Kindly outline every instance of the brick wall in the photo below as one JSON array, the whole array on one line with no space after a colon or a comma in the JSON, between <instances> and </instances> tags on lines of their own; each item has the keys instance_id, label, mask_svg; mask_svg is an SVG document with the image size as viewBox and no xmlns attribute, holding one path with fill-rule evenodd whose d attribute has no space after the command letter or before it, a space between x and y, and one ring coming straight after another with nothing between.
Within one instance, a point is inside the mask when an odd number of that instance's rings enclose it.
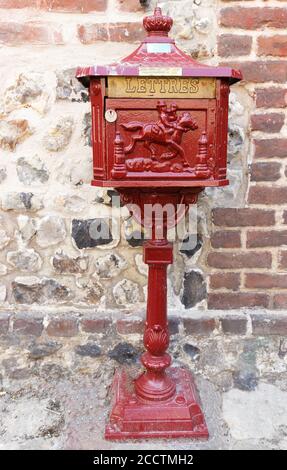
<instances>
[{"instance_id":1,"label":"brick wall","mask_svg":"<svg viewBox=\"0 0 287 470\"><path fill-rule=\"evenodd\" d=\"M244 86L251 98L249 137L251 142L248 158L249 164L248 187L243 208L214 208L213 213L213 233L211 237L211 249L207 256L207 263L211 270L210 281L209 308L233 308L257 306L276 309L284 309L287 305L286 246L287 238L285 209L287 200L286 183L287 132L286 123L287 89L287 38L286 34L287 16L286 2L232 1L220 2L219 16L218 54L220 62L234 65L242 70L244 77Z\"/></svg>"},{"instance_id":2,"label":"brick wall","mask_svg":"<svg viewBox=\"0 0 287 470\"><path fill-rule=\"evenodd\" d=\"M96 62L110 62L130 53L143 35L142 17L155 6L155 1L121 0L0 0L0 83L2 92L0 98L0 186L1 210L0 301L2 306L41 304L87 306L92 304L112 308L130 308L145 299L146 274L141 259L141 247L123 240L96 247L91 244L86 232L93 216L108 217L110 208L109 193L90 186L92 166L89 138L89 105L85 92L73 78L75 67ZM180 47L195 58L206 63L234 65L243 71L244 81L233 87L230 98L229 153L230 188L207 190L199 204L199 240L195 248L188 253L180 250L180 244L176 245L176 262L170 273L170 305L179 311L188 308L231 309L245 307L284 309L287 305L287 189L285 183L287 149L286 107L287 55L286 37L287 13L286 1L278 0L219 1L215 0L161 0L160 5L175 18L173 33ZM109 257L112 253L119 257L115 267ZM113 275L107 278L105 269L112 268Z\"/></svg>"}]
</instances>

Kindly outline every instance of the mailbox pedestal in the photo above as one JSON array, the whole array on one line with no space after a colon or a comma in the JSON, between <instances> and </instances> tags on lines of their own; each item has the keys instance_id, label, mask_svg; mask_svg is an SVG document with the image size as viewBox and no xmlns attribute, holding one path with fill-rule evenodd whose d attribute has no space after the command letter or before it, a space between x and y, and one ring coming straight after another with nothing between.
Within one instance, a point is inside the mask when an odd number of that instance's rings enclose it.
<instances>
[{"instance_id":1,"label":"mailbox pedestal","mask_svg":"<svg viewBox=\"0 0 287 470\"><path fill-rule=\"evenodd\" d=\"M124 203L130 203L139 205L143 219L145 205L155 201L163 207L171 203L176 211L179 206L181 214L177 214L174 220L152 218L148 221L145 215L145 224L150 227L152 236L150 240L145 242L143 248L143 260L149 266L148 275L148 287L147 310L144 337L144 345L147 351L141 356L141 361L146 370L134 382L129 376L128 372L123 369L116 373L113 386L113 407L105 435L106 439L141 438L152 438L159 437L163 438L178 437L208 438L208 431L200 406L192 376L188 370L181 368L169 368L171 361L170 355L166 352L169 344L169 334L167 312L167 266L173 262L173 246L167 239L167 227L178 221L183 216L191 203L195 203L201 188L194 188L187 190L181 190L175 189L139 191L119 189ZM162 234L161 238L156 237L158 228Z\"/></svg>"},{"instance_id":2,"label":"mailbox pedestal","mask_svg":"<svg viewBox=\"0 0 287 470\"><path fill-rule=\"evenodd\" d=\"M228 103L229 86L242 78L240 72L227 67L214 67L199 63L178 49L174 41L168 35L173 23L171 18L163 15L160 8L156 8L154 14L144 18L143 23L147 36L133 53L118 63L81 68L77 69L77 78L89 89L91 102L94 185L101 187L113 187L118 190L124 204L136 204L140 209L139 223L152 229L151 239L144 244L144 261L149 267L147 313L144 336L144 343L146 350L141 359L146 371L136 379L131 381L126 370L116 372L113 387L113 406L105 435L107 439L188 437L197 438L208 438L208 432L200 406L191 374L186 369L169 367L172 361L167 351L169 340L167 313L167 266L173 262L172 246L167 240L167 229L183 217L190 204L196 203L199 193L206 187L227 186L226 170ZM175 208L176 217L172 223L168 217L161 219L153 215L146 217L145 206L151 204L170 205ZM162 228L162 234L158 236L158 228ZM178 205L184 208L177 212Z\"/></svg>"}]
</instances>

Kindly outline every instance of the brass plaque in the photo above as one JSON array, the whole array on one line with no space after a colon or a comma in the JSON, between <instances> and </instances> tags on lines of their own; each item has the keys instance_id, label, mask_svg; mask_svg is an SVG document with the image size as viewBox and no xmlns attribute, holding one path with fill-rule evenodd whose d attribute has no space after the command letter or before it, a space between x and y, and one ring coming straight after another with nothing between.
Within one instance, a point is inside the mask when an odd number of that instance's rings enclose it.
<instances>
[{"instance_id":1,"label":"brass plaque","mask_svg":"<svg viewBox=\"0 0 287 470\"><path fill-rule=\"evenodd\" d=\"M137 76L135 77L108 77L108 97L113 98L215 98L216 82L214 78L166 77L143 77Z\"/></svg>"}]
</instances>

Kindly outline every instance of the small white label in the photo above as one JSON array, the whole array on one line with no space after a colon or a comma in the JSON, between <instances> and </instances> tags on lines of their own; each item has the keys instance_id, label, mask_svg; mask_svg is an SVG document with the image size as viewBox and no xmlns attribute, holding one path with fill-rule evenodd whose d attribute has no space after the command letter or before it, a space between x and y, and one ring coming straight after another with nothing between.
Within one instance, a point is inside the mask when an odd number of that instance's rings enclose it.
<instances>
[{"instance_id":1,"label":"small white label","mask_svg":"<svg viewBox=\"0 0 287 470\"><path fill-rule=\"evenodd\" d=\"M111 123L116 121L117 119L117 113L116 111L112 109L107 109L105 113L105 117L106 121L110 122Z\"/></svg>"},{"instance_id":2,"label":"small white label","mask_svg":"<svg viewBox=\"0 0 287 470\"><path fill-rule=\"evenodd\" d=\"M147 67L141 66L143 67L139 67L139 75L142 76L182 76L182 68L180 67L161 67L163 66L157 67L155 66L151 67Z\"/></svg>"},{"instance_id":3,"label":"small white label","mask_svg":"<svg viewBox=\"0 0 287 470\"><path fill-rule=\"evenodd\" d=\"M171 44L167 43L148 43L147 46L147 52L150 53L171 53Z\"/></svg>"}]
</instances>

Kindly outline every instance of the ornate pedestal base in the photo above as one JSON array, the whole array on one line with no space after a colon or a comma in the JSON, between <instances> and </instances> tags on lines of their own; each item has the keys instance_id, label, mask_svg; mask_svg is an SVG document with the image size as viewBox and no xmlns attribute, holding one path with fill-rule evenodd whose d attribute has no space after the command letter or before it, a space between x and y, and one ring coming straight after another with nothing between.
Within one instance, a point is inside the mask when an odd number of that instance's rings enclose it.
<instances>
[{"instance_id":1,"label":"ornate pedestal base","mask_svg":"<svg viewBox=\"0 0 287 470\"><path fill-rule=\"evenodd\" d=\"M142 225L151 228L151 239L143 244L143 260L149 266L148 277L148 292L147 307L144 337L144 344L146 351L141 357L141 361L146 371L133 381L124 370L117 373L114 382L114 404L105 435L106 439L165 438L178 437L201 438L208 438L208 433L203 414L200 408L191 374L184 369L178 368L170 368L171 358L167 351L169 344L169 334L167 314L167 268L173 261L173 247L167 238L167 228L176 224L180 217L183 217L190 203L196 202L200 188L190 189L181 192L173 188L162 191L158 189L151 194L149 190L130 190L122 189L121 194L123 202L137 202L140 209L140 221ZM151 204L159 204L163 209L168 202L176 212L175 218L163 215L162 211L150 214L148 218L145 217L145 207Z\"/></svg>"},{"instance_id":2,"label":"ornate pedestal base","mask_svg":"<svg viewBox=\"0 0 287 470\"><path fill-rule=\"evenodd\" d=\"M157 438L187 437L192 438L209 438L208 430L199 403L192 375L187 370L180 368L171 368L167 370L167 375L176 386L175 394L169 399L165 401L151 401L143 400L135 394L134 384L132 380L124 369L116 373L113 385L113 397L114 401L109 423L106 428L105 438L114 440L118 439Z\"/></svg>"}]
</instances>

